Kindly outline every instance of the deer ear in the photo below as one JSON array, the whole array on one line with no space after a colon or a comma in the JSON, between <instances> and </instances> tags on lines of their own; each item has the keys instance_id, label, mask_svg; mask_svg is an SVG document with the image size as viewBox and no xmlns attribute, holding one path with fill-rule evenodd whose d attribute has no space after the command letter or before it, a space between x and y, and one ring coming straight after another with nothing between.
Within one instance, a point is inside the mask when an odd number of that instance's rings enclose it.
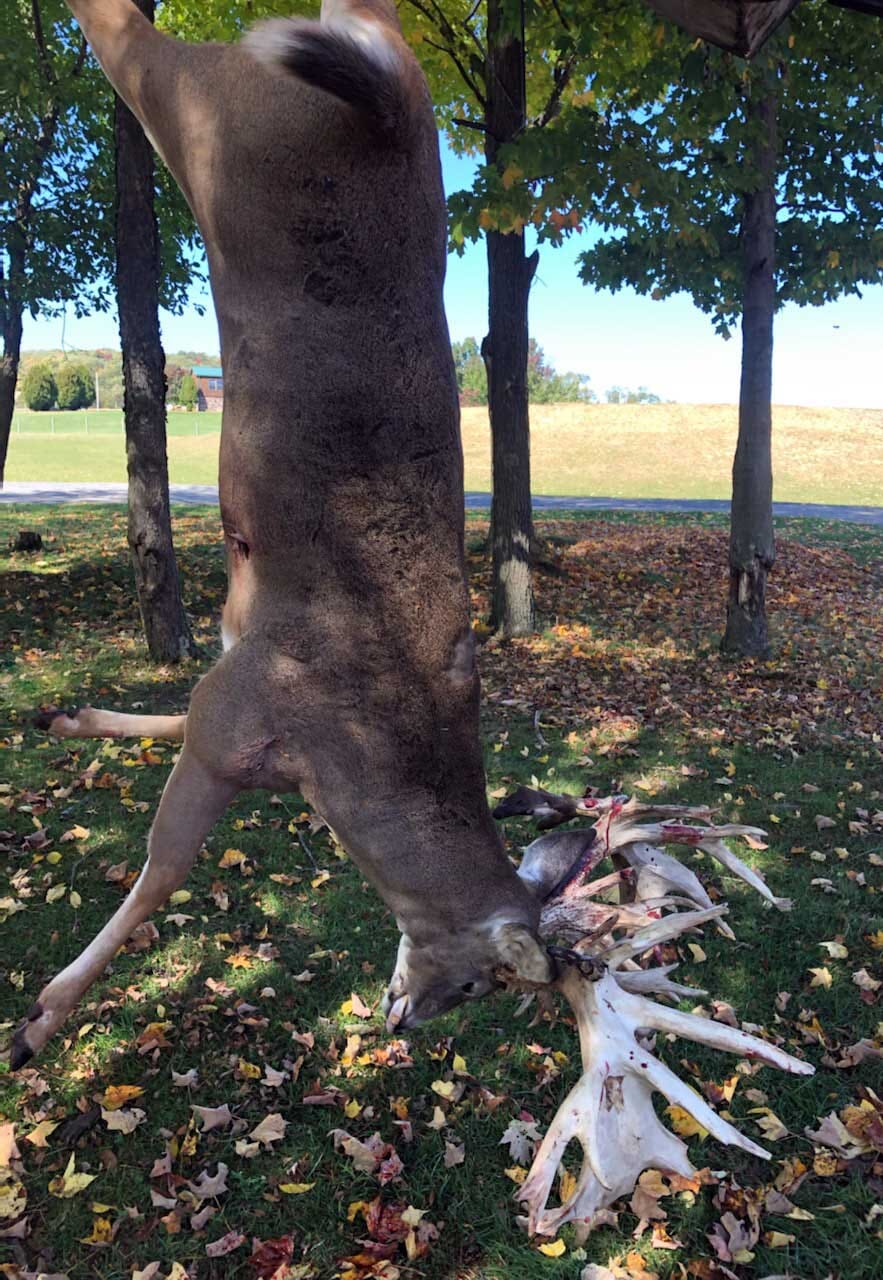
<instances>
[{"instance_id":1,"label":"deer ear","mask_svg":"<svg viewBox=\"0 0 883 1280\"><path fill-rule=\"evenodd\" d=\"M495 930L494 941L500 966L510 969L518 978L531 983L544 984L552 982L555 975L554 966L545 949L527 925L518 923L506 923Z\"/></svg>"},{"instance_id":2,"label":"deer ear","mask_svg":"<svg viewBox=\"0 0 883 1280\"><path fill-rule=\"evenodd\" d=\"M604 857L604 848L599 848L594 858L589 857L597 838L593 827L573 830L557 831L540 837L526 847L517 874L534 897L542 901L553 895L555 889L570 878L589 870Z\"/></svg>"}]
</instances>

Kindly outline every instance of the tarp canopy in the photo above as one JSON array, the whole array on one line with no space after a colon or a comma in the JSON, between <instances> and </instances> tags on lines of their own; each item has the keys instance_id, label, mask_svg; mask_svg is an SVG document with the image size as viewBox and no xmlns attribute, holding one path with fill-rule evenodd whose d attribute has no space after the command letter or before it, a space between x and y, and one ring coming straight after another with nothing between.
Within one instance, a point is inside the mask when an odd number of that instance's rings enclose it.
<instances>
[{"instance_id":1,"label":"tarp canopy","mask_svg":"<svg viewBox=\"0 0 883 1280\"><path fill-rule=\"evenodd\" d=\"M647 0L651 7L662 16L671 20L689 33L729 51L748 58L755 54L795 7L799 0ZM841 7L883 17L883 0L830 0Z\"/></svg>"}]
</instances>

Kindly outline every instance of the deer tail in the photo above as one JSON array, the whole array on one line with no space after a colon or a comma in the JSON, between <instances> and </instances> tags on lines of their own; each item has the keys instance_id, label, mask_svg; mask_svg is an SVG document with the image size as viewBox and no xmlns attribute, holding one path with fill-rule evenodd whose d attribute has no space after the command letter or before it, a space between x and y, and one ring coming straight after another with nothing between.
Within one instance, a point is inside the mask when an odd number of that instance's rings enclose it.
<instances>
[{"instance_id":1,"label":"deer tail","mask_svg":"<svg viewBox=\"0 0 883 1280\"><path fill-rule=\"evenodd\" d=\"M406 84L404 46L400 38L387 24L368 18L349 16L320 22L298 19L274 19L258 24L245 37L244 43L250 54L266 65L285 70L348 104L370 121L381 132L388 135L398 132L409 115L408 93Z\"/></svg>"}]
</instances>

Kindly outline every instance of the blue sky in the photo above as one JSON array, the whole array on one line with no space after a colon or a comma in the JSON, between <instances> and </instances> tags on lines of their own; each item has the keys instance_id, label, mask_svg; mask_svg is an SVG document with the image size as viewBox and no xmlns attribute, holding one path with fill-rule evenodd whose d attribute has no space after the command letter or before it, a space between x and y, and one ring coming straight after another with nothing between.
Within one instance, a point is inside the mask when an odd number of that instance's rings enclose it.
<instances>
[{"instance_id":1,"label":"blue sky","mask_svg":"<svg viewBox=\"0 0 883 1280\"><path fill-rule=\"evenodd\" d=\"M740 344L737 335L728 342L716 336L708 319L695 308L687 295L657 302L624 289L618 293L597 292L580 284L575 267L582 237L574 237L560 248L543 246L531 299L530 327L556 369L587 374L600 398L610 385L646 386L666 399L699 403L735 403L738 398ZM883 407L883 379L880 372L883 347L883 285L867 289L862 299L849 298L818 308L787 306L776 319L774 401L781 404ZM484 246L480 243L449 259L446 300L452 338L481 337L486 329L487 291ZM25 348L61 346L72 348L119 347L116 318L112 313L77 320L71 313L67 318L25 322ZM207 312L202 318L191 308L182 317L163 316L163 338L167 350L218 350L215 316L206 296ZM446 185L451 191L471 183L472 162L442 150Z\"/></svg>"}]
</instances>

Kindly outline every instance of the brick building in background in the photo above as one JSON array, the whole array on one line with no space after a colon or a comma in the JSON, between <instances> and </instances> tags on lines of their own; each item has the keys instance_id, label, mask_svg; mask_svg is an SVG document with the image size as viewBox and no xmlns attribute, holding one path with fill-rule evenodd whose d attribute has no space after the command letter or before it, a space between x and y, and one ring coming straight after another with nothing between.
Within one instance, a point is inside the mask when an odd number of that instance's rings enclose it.
<instances>
[{"instance_id":1,"label":"brick building in background","mask_svg":"<svg viewBox=\"0 0 883 1280\"><path fill-rule=\"evenodd\" d=\"M221 367L213 366L195 366L190 370L197 384L197 409L201 412L209 411L218 412L223 411L224 394L223 371Z\"/></svg>"}]
</instances>

